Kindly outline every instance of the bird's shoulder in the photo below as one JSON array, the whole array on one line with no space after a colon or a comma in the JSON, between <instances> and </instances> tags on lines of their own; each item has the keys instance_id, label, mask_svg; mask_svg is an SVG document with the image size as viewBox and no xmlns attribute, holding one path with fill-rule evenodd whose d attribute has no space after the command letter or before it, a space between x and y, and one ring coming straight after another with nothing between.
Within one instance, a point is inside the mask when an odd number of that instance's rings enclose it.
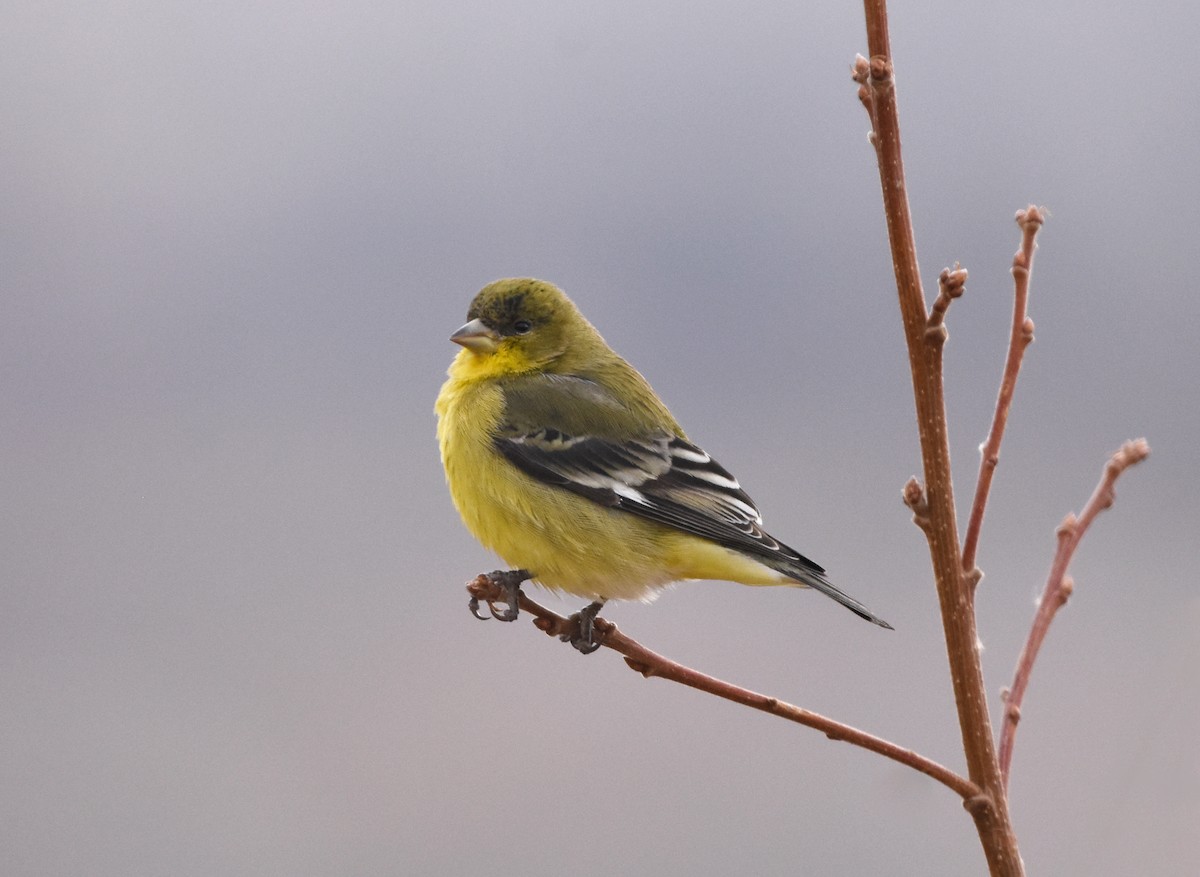
<instances>
[{"instance_id":1,"label":"bird's shoulder","mask_svg":"<svg viewBox=\"0 0 1200 877\"><path fill-rule=\"evenodd\" d=\"M528 434L548 429L576 438L593 438L616 442L649 440L684 435L670 413L639 373L627 366L624 368L571 373L540 372L507 377L496 381L502 401L501 433L510 436Z\"/></svg>"}]
</instances>

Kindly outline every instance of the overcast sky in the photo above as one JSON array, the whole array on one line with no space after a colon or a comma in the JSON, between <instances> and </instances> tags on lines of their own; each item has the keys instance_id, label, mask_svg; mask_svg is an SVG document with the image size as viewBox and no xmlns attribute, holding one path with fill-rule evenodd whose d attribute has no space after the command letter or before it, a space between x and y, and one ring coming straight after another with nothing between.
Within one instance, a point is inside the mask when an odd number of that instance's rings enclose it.
<instances>
[{"instance_id":1,"label":"overcast sky","mask_svg":"<svg viewBox=\"0 0 1200 877\"><path fill-rule=\"evenodd\" d=\"M827 567L834 580L896 626L882 631L813 593L698 582L604 614L647 645L701 669L875 732L964 769L925 543L898 497L919 463L909 380L868 128L848 70L866 40L858 3L155 3L5 3L0 54L0 871L23 875L691 875L696 873L954 875L984 873L974 826L953 794L918 774L805 729L631 672L607 650L584 659L529 627L472 620L462 583L497 564L463 529L444 489L431 409L472 294L495 277L532 274L561 284L614 346L646 374L693 437L741 478L774 533ZM925 280L960 260L971 280L948 317L947 388L960 519L964 520L1007 342L1016 210L1033 201L1048 207L1029 305L1038 338L1027 354L980 549L980 631L994 717L1051 561L1055 525L1087 499L1109 454L1128 438L1147 435L1154 454L1126 476L1076 556L1076 595L1055 622L1027 695L1010 791L1015 824L1030 874L1200 873L1200 597L1197 590L1200 316L1195 271L1200 215L1200 115L1189 74L1200 12L1187 0L1116 6L1019 2L895 4L892 26L908 177ZM544 597L562 613L580 602Z\"/></svg>"}]
</instances>

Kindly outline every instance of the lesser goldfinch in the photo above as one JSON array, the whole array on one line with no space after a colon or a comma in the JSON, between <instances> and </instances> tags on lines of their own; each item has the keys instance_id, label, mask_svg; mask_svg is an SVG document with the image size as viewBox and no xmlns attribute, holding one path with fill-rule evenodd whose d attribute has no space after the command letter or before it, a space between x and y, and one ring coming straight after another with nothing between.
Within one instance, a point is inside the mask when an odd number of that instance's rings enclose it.
<instances>
[{"instance_id":1,"label":"lesser goldfinch","mask_svg":"<svg viewBox=\"0 0 1200 877\"><path fill-rule=\"evenodd\" d=\"M785 585L814 588L876 625L891 627L827 579L823 568L765 532L756 506L731 473L689 439L641 374L612 350L561 289L530 277L494 281L475 295L464 324L449 339L461 346L436 402L441 455L453 502L473 536L519 570L498 575L510 594L505 620L516 618L516 587L525 579L594 601L580 613L580 635L573 643L583 652L594 650L591 621L607 599L650 599L668 583L692 579L719 579L751 585Z\"/></svg>"}]
</instances>

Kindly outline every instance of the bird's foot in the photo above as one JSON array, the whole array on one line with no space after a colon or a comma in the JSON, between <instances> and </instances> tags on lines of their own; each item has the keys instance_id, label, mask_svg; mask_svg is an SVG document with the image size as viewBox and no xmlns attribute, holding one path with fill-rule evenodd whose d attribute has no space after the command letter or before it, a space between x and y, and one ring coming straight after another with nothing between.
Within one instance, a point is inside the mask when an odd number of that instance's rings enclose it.
<instances>
[{"instance_id":1,"label":"bird's foot","mask_svg":"<svg viewBox=\"0 0 1200 877\"><path fill-rule=\"evenodd\" d=\"M484 597L491 617L506 622L516 621L519 613L520 584L533 576L529 571L522 569L515 570L496 570L481 577L503 593L497 600ZM480 598L473 591L469 603L469 610L478 619L487 621L490 616L480 613ZM502 612L497 611L495 603L500 602L506 604L506 609Z\"/></svg>"},{"instance_id":2,"label":"bird's foot","mask_svg":"<svg viewBox=\"0 0 1200 877\"><path fill-rule=\"evenodd\" d=\"M601 644L595 640L595 620L605 601L599 600L590 604L571 616L569 621L573 622L568 633L563 633L559 638L565 642L570 642L573 647L583 654L589 654L600 648Z\"/></svg>"}]
</instances>

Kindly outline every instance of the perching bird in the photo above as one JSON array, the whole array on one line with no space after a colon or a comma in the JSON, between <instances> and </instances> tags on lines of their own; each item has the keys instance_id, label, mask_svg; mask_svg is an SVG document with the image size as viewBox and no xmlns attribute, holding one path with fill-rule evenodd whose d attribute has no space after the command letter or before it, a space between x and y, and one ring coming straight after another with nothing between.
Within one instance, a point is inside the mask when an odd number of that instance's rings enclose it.
<instances>
[{"instance_id":1,"label":"perching bird","mask_svg":"<svg viewBox=\"0 0 1200 877\"><path fill-rule=\"evenodd\" d=\"M449 338L463 347L454 360L436 403L440 449L452 500L474 537L518 569L493 576L507 589L509 610L501 618L515 620L519 582L529 578L549 588L592 599L579 616L580 635L573 642L582 652L594 651L592 621L608 599L650 599L671 581L714 578L746 584L812 587L869 621L890 629L890 625L827 580L823 568L764 532L758 509L733 476L687 436L641 374L614 352L562 291L550 283L528 278L498 280L482 289L468 308L468 321Z\"/></svg>"}]
</instances>

